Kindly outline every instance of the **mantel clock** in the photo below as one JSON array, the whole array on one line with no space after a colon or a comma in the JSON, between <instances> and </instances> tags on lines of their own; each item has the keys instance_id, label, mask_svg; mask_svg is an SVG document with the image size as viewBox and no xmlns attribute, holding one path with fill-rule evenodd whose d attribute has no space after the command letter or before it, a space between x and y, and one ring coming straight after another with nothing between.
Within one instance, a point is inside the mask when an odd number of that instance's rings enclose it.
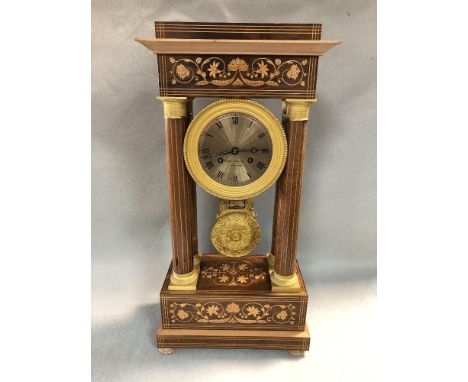
<instances>
[{"instance_id":1,"label":"mantel clock","mask_svg":"<svg viewBox=\"0 0 468 382\"><path fill-rule=\"evenodd\" d=\"M160 294L162 322L156 333L157 345L161 353L170 354L177 348L233 348L284 349L293 354L300 354L309 349L310 338L306 323L307 293L296 258L300 204L309 106L315 102L318 57L342 41L336 40L321 40L321 24L254 24L155 22L156 38L135 38L139 42L157 54L160 94L164 107L169 203L172 243L172 262ZM219 211L212 226L211 240L217 253L200 253L198 247L196 185L219 199ZM254 198L272 186L276 186L271 252L263 254L254 253L262 237L254 206ZM271 98L281 100L283 108L281 121L268 109L251 98ZM210 104L194 116L192 106L194 97L216 97L221 99Z\"/></svg>"}]
</instances>

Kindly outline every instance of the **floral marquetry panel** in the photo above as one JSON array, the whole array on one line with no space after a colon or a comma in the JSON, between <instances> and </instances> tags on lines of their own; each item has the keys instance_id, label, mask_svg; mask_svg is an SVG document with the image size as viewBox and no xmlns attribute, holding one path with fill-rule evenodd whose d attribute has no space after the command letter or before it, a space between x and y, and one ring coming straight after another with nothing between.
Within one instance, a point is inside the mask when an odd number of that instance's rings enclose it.
<instances>
[{"instance_id":1,"label":"floral marquetry panel","mask_svg":"<svg viewBox=\"0 0 468 382\"><path fill-rule=\"evenodd\" d=\"M171 323L183 323L190 322L202 324L212 323L215 324L232 323L249 324L257 324L261 326L265 324L294 325L297 319L296 304L280 305L263 304L256 302L245 302L241 303L231 302L212 302L192 304L175 302L170 304L170 311L169 309Z\"/></svg>"},{"instance_id":2,"label":"floral marquetry panel","mask_svg":"<svg viewBox=\"0 0 468 382\"><path fill-rule=\"evenodd\" d=\"M298 274L302 290L296 293L272 293L267 260L264 255L245 256L241 259L228 258L220 255L203 255L199 279L196 291L183 291L171 292L167 291L168 277L161 292L161 305L162 327L166 329L218 329L302 331L305 327L305 320L307 308L307 293L298 268Z\"/></svg>"},{"instance_id":3,"label":"floral marquetry panel","mask_svg":"<svg viewBox=\"0 0 468 382\"><path fill-rule=\"evenodd\" d=\"M231 290L235 289L239 291L250 291L254 290L261 291L267 291L271 290L271 285L269 277L268 265L261 256L249 256L237 259L233 259L217 255L205 255L201 264L200 272L197 289L201 290L206 289Z\"/></svg>"},{"instance_id":4,"label":"floral marquetry panel","mask_svg":"<svg viewBox=\"0 0 468 382\"><path fill-rule=\"evenodd\" d=\"M227 55L180 55L158 54L160 90L162 96L187 96L191 97L200 96L210 97L225 96L233 97L296 98L315 98L315 91L318 56L273 56Z\"/></svg>"}]
</instances>

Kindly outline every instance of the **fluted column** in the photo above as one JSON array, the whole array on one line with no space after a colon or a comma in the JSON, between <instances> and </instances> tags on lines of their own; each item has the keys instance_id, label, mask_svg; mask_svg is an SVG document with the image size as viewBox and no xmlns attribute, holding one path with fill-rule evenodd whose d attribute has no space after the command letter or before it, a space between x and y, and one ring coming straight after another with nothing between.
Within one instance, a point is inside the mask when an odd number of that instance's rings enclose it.
<instances>
[{"instance_id":1,"label":"fluted column","mask_svg":"<svg viewBox=\"0 0 468 382\"><path fill-rule=\"evenodd\" d=\"M187 97L157 97L163 102L164 108L166 144L167 173L169 201L169 213L171 230L173 257L169 290L185 290L196 289L199 268L194 266L194 256L197 252L196 243L196 224L194 225L194 217L196 222L196 201L194 193L195 185L186 168L183 155L183 144L188 122L187 113Z\"/></svg>"},{"instance_id":2,"label":"fluted column","mask_svg":"<svg viewBox=\"0 0 468 382\"><path fill-rule=\"evenodd\" d=\"M192 216L191 220L192 234L192 239L193 259L195 267L199 266L201 261L201 255L198 251L198 239L197 210L196 187L196 183L191 178L190 197L192 208L191 207ZM188 127L193 118L193 98L187 98L187 104L186 123Z\"/></svg>"},{"instance_id":3,"label":"fluted column","mask_svg":"<svg viewBox=\"0 0 468 382\"><path fill-rule=\"evenodd\" d=\"M285 110L284 127L288 142L288 155L284 170L277 183L274 211L272 253L271 262L274 262L274 268L271 274L272 290L282 292L296 292L301 288L296 273L296 255L303 176L304 162L306 148L307 124L310 104L317 100L299 99L285 99Z\"/></svg>"}]
</instances>

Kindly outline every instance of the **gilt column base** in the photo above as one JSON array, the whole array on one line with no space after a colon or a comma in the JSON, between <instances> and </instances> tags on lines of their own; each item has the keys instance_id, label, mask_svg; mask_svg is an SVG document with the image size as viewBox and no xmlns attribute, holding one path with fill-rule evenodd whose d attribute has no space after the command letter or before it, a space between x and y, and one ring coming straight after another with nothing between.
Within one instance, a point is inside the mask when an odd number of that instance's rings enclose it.
<instances>
[{"instance_id":1,"label":"gilt column base","mask_svg":"<svg viewBox=\"0 0 468 382\"><path fill-rule=\"evenodd\" d=\"M184 291L192 290L196 290L196 288L200 271L201 256L202 255L198 254L193 257L194 264L194 268L192 272L185 274L179 274L173 271L170 276L170 281L168 286L168 290L186 290Z\"/></svg>"},{"instance_id":2,"label":"gilt column base","mask_svg":"<svg viewBox=\"0 0 468 382\"><path fill-rule=\"evenodd\" d=\"M271 288L272 292L279 292L290 293L299 292L301 288L297 274L294 274L290 276L283 276L277 273L273 270L270 275L271 284L272 286Z\"/></svg>"}]
</instances>

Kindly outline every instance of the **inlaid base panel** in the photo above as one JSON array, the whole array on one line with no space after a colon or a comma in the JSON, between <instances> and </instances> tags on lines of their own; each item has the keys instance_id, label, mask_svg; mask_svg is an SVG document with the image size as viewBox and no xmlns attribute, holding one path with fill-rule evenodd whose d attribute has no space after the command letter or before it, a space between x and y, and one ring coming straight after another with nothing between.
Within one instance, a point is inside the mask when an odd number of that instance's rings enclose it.
<instances>
[{"instance_id":1,"label":"inlaid base panel","mask_svg":"<svg viewBox=\"0 0 468 382\"><path fill-rule=\"evenodd\" d=\"M230 258L222 255L206 254L202 258L200 269L200 274L197 285L197 290L249 292L256 291L269 292L271 288L268 265L265 255L248 256L237 258Z\"/></svg>"},{"instance_id":2,"label":"inlaid base panel","mask_svg":"<svg viewBox=\"0 0 468 382\"><path fill-rule=\"evenodd\" d=\"M158 348L214 348L237 349L272 349L294 351L309 351L310 337L307 327L302 331L280 331L258 330L254 331L248 330L212 330L180 329L163 329L161 326L156 333Z\"/></svg>"},{"instance_id":3,"label":"inlaid base panel","mask_svg":"<svg viewBox=\"0 0 468 382\"><path fill-rule=\"evenodd\" d=\"M244 331L294 331L301 332L305 330L305 321L307 308L308 296L298 266L297 273L301 287L299 291L294 293L272 292L267 259L265 255L246 256L241 258L229 258L219 255L203 255L197 289L190 291L178 291L168 290L168 286L171 269L170 268L161 292L161 312L163 329L229 330Z\"/></svg>"}]
</instances>

